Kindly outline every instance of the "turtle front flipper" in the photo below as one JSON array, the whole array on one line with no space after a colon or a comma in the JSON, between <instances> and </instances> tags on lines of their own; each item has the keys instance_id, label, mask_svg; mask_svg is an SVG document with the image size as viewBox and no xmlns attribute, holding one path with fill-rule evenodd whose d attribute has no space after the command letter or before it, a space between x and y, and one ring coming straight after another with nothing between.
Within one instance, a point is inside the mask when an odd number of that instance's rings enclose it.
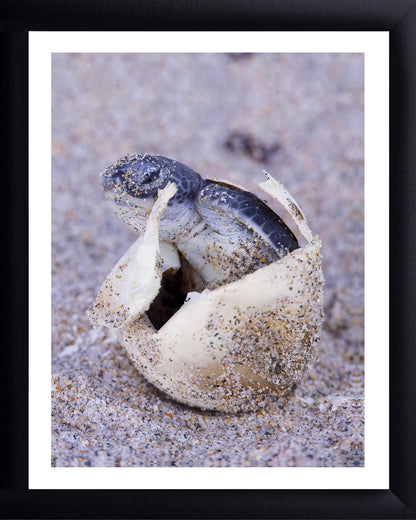
<instances>
[{"instance_id":1,"label":"turtle front flipper","mask_svg":"<svg viewBox=\"0 0 416 520\"><path fill-rule=\"evenodd\" d=\"M289 252L299 247L296 237L279 216L253 193L228 185L207 180L206 186L200 191L196 201L197 210L206 222L219 233L228 233L232 230L251 233L255 232L266 244L274 249L278 257L282 257Z\"/></svg>"},{"instance_id":2,"label":"turtle front flipper","mask_svg":"<svg viewBox=\"0 0 416 520\"><path fill-rule=\"evenodd\" d=\"M206 280L210 288L235 280L282 257L299 246L295 236L279 217L269 207L253 194L235 187L211 181L205 181L205 185L196 198L195 205L203 223L195 236L183 243L178 243L178 247L184 255L200 272Z\"/></svg>"}]
</instances>

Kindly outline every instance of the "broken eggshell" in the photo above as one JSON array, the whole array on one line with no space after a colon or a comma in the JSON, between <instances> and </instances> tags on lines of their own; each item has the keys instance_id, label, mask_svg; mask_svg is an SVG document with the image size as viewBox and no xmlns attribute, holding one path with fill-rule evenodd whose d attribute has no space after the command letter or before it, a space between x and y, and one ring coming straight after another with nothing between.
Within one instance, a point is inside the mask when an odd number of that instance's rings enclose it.
<instances>
[{"instance_id":1,"label":"broken eggshell","mask_svg":"<svg viewBox=\"0 0 416 520\"><path fill-rule=\"evenodd\" d=\"M107 277L89 314L92 325L118 329L130 359L147 380L179 402L204 409L234 412L255 410L266 405L283 394L297 383L314 360L323 322L323 278L320 259L320 241L318 236L313 237L302 211L280 182L266 174L266 181L258 185L284 206L291 216L306 244L272 263L237 280L214 289L189 292L183 305L157 331L146 313L160 291L164 272L179 269L181 265L178 252L173 244L159 241L158 234L160 218L177 189L172 182L160 191L143 233L122 257Z\"/></svg>"}]
</instances>

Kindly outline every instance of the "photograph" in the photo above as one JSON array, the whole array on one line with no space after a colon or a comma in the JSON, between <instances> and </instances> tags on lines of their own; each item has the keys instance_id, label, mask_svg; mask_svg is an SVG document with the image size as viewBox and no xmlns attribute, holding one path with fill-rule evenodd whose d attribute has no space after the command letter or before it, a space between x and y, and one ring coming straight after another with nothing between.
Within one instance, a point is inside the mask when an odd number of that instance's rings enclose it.
<instances>
[{"instance_id":1,"label":"photograph","mask_svg":"<svg viewBox=\"0 0 416 520\"><path fill-rule=\"evenodd\" d=\"M7 323L3 352L4 441L0 518L415 518L414 401L414 246L415 82L415 0L378 1L351 6L341 2L231 2L225 3L131 2L104 5L94 1L67 6L58 2L40 8L19 2L4 8L2 99L5 131L4 178Z\"/></svg>"},{"instance_id":2,"label":"photograph","mask_svg":"<svg viewBox=\"0 0 416 520\"><path fill-rule=\"evenodd\" d=\"M364 406L364 114L364 52L229 52L145 52L52 52L51 57L51 454L51 467L324 468L365 468L366 461Z\"/></svg>"}]
</instances>

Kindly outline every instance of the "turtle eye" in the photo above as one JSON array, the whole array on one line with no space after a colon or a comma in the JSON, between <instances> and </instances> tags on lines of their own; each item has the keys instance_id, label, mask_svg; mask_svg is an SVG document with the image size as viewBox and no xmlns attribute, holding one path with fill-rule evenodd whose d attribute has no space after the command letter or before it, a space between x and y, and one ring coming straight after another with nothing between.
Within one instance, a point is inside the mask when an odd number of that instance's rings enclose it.
<instances>
[{"instance_id":1,"label":"turtle eye","mask_svg":"<svg viewBox=\"0 0 416 520\"><path fill-rule=\"evenodd\" d=\"M142 184L149 184L155 181L159 174L161 169L159 165L151 164L147 165L143 165L140 172L140 180Z\"/></svg>"}]
</instances>

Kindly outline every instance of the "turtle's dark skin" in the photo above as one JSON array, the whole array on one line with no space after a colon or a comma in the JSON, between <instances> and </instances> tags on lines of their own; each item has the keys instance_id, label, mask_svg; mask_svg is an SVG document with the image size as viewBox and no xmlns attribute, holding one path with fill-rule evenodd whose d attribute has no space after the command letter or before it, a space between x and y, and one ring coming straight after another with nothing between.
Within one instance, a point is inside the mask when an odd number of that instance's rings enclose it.
<instances>
[{"instance_id":1,"label":"turtle's dark skin","mask_svg":"<svg viewBox=\"0 0 416 520\"><path fill-rule=\"evenodd\" d=\"M225 183L202 178L199 174L184 164L162 156L145 154L130 154L116 161L101 174L101 183L107 198L111 200L119 217L137 230L142 231L159 190L165 187L169 181L175 183L177 191L171 200L161 220L159 234L160 240L173 243L177 248L208 282L215 278L217 282L223 282L251 271L278 259L299 246L295 236L278 215L254 194Z\"/></svg>"}]
</instances>

